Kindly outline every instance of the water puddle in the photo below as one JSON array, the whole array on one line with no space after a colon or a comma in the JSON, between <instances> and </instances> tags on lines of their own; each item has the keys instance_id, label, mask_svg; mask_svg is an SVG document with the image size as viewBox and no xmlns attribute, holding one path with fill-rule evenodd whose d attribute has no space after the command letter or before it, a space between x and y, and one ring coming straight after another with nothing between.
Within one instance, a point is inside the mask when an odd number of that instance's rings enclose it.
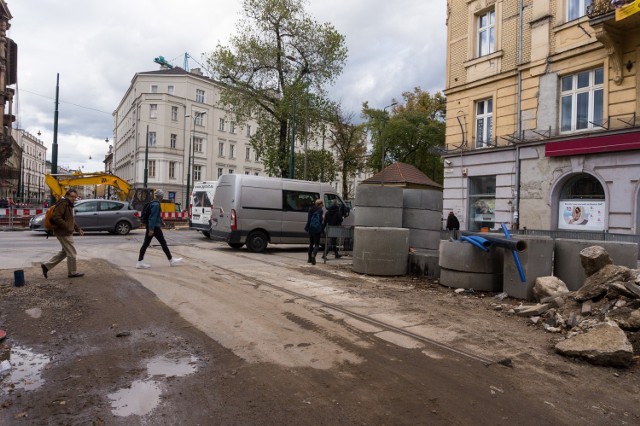
<instances>
[{"instance_id":1,"label":"water puddle","mask_svg":"<svg viewBox=\"0 0 640 426\"><path fill-rule=\"evenodd\" d=\"M0 374L2 381L2 390L7 391L14 389L34 390L43 385L45 381L41 376L42 370L52 359L44 355L38 354L29 349L17 346L10 349L8 360L3 360L3 367L7 369Z\"/></svg>"},{"instance_id":2,"label":"water puddle","mask_svg":"<svg viewBox=\"0 0 640 426\"><path fill-rule=\"evenodd\" d=\"M164 355L158 356L151 359L147 362L147 368L148 378L144 380L138 380L133 382L130 388L123 388L107 396L111 401L112 412L115 416L145 415L152 411L161 401L162 386L161 379L168 377L177 377L184 376L195 373L197 369L197 357L184 352L171 352Z\"/></svg>"},{"instance_id":3,"label":"water puddle","mask_svg":"<svg viewBox=\"0 0 640 426\"><path fill-rule=\"evenodd\" d=\"M161 389L158 382L152 381L146 381L138 380L133 382L130 388L122 389L108 395L108 397L111 401L112 413L118 416L128 416L133 414L142 416L152 411L160 402Z\"/></svg>"}]
</instances>

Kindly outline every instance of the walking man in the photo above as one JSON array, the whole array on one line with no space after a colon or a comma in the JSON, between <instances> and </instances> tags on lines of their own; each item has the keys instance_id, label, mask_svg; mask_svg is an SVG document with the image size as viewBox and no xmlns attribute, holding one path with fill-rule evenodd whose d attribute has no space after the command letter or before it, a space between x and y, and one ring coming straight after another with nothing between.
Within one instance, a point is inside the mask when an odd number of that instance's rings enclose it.
<instances>
[{"instance_id":1,"label":"walking man","mask_svg":"<svg viewBox=\"0 0 640 426\"><path fill-rule=\"evenodd\" d=\"M159 242L171 266L181 265L183 258L173 258L165 239L161 227L162 223L160 201L164 196L164 192L159 189L154 192L155 199L150 202L150 211L148 220L146 224L146 229L144 241L139 253L138 260L136 264L136 268L141 269L145 269L150 268L150 265L143 262L145 253L150 244L154 236L158 242Z\"/></svg>"},{"instance_id":2,"label":"walking man","mask_svg":"<svg viewBox=\"0 0 640 426\"><path fill-rule=\"evenodd\" d=\"M54 207L54 211L51 217L51 223L53 227L53 233L60 243L62 248L59 252L46 262L42 263L41 266L44 277L47 278L50 270L67 257L68 277L71 278L81 277L85 274L76 271L76 259L77 253L74 245L73 234L74 230L83 236L85 232L75 223L74 216L74 204L78 196L76 189L69 189L64 196Z\"/></svg>"},{"instance_id":3,"label":"walking man","mask_svg":"<svg viewBox=\"0 0 640 426\"><path fill-rule=\"evenodd\" d=\"M327 226L340 226L343 220L342 213L337 199L333 199L327 210L325 217L323 229ZM329 249L333 248L334 253L336 259L342 257L338 251L338 239L333 236L330 240ZM326 259L325 254L322 258Z\"/></svg>"},{"instance_id":4,"label":"walking man","mask_svg":"<svg viewBox=\"0 0 640 426\"><path fill-rule=\"evenodd\" d=\"M308 219L304 229L309 233L309 238L308 259L307 263L316 264L316 256L319 249L319 245L322 231L323 213L323 199L317 199L314 206L311 207L308 213Z\"/></svg>"}]
</instances>

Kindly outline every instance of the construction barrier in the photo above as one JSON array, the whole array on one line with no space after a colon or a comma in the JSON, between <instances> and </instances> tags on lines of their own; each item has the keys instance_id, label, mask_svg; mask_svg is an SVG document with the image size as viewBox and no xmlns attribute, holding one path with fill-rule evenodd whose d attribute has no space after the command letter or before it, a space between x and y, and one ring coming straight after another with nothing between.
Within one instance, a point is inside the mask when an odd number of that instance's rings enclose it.
<instances>
[{"instance_id":1,"label":"construction barrier","mask_svg":"<svg viewBox=\"0 0 640 426\"><path fill-rule=\"evenodd\" d=\"M27 217L37 215L43 213L46 209L38 208L7 208L3 209L0 209L0 216Z\"/></svg>"}]
</instances>

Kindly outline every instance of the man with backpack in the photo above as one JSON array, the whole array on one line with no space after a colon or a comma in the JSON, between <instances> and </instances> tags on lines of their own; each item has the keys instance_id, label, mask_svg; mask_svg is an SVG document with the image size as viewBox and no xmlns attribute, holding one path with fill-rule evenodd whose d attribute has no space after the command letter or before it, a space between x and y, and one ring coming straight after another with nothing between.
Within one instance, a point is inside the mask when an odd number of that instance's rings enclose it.
<instances>
[{"instance_id":1,"label":"man with backpack","mask_svg":"<svg viewBox=\"0 0 640 426\"><path fill-rule=\"evenodd\" d=\"M162 224L160 201L164 196L164 192L159 189L154 192L155 198L143 208L142 220L145 221L146 229L144 241L139 253L139 257L135 267L138 269L145 269L150 268L149 264L144 263L144 256L146 251L150 244L153 237L159 242L172 267L182 263L182 258L173 258L165 239L161 228Z\"/></svg>"},{"instance_id":2,"label":"man with backpack","mask_svg":"<svg viewBox=\"0 0 640 426\"><path fill-rule=\"evenodd\" d=\"M73 231L77 232L82 236L85 232L75 223L74 216L74 204L78 196L76 189L69 189L65 194L65 196L52 207L53 211L50 218L50 224L53 232L63 248L49 260L41 264L42 271L45 278L48 278L48 272L59 263L66 258L67 259L68 277L71 278L81 277L85 274L76 271L76 257L77 253L74 246Z\"/></svg>"},{"instance_id":3,"label":"man with backpack","mask_svg":"<svg viewBox=\"0 0 640 426\"><path fill-rule=\"evenodd\" d=\"M309 240L308 259L307 263L316 264L316 256L319 249L319 245L323 227L323 199L317 199L314 206L311 207L308 213L308 219L304 229L309 233Z\"/></svg>"}]
</instances>

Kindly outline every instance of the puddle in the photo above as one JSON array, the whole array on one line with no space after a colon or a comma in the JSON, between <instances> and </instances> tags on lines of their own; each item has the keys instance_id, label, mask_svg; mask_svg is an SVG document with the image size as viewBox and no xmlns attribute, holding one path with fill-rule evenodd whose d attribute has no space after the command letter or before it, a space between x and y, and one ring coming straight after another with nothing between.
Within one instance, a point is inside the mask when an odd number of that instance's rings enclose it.
<instances>
[{"instance_id":1,"label":"puddle","mask_svg":"<svg viewBox=\"0 0 640 426\"><path fill-rule=\"evenodd\" d=\"M150 359L147 364L147 372L149 377L145 380L138 380L133 382L130 388L121 389L107 396L111 401L112 413L117 416L145 415L152 411L161 401L160 397L162 392L161 387L161 377L177 377L184 376L195 373L197 369L196 363L198 358L185 352L172 352L167 354ZM150 378L158 378L154 381Z\"/></svg>"},{"instance_id":2,"label":"puddle","mask_svg":"<svg viewBox=\"0 0 640 426\"><path fill-rule=\"evenodd\" d=\"M44 368L51 360L51 358L34 352L29 349L18 346L16 346L11 349L9 357L9 361L11 365L11 369L2 374L2 389L6 391L11 390L11 383L15 389L34 390L44 384L45 380L41 377L41 373Z\"/></svg>"},{"instance_id":3,"label":"puddle","mask_svg":"<svg viewBox=\"0 0 640 426\"><path fill-rule=\"evenodd\" d=\"M153 410L160 402L161 389L158 383L154 381L146 381L138 380L133 382L130 388L120 390L108 395L108 397L111 401L112 413L118 416L128 416L133 414L142 416L147 414Z\"/></svg>"},{"instance_id":4,"label":"puddle","mask_svg":"<svg viewBox=\"0 0 640 426\"><path fill-rule=\"evenodd\" d=\"M147 364L147 370L150 376L163 376L167 377L176 376L185 376L194 373L197 369L196 363L197 359L195 356L185 353L174 352L165 355L152 358Z\"/></svg>"}]
</instances>

